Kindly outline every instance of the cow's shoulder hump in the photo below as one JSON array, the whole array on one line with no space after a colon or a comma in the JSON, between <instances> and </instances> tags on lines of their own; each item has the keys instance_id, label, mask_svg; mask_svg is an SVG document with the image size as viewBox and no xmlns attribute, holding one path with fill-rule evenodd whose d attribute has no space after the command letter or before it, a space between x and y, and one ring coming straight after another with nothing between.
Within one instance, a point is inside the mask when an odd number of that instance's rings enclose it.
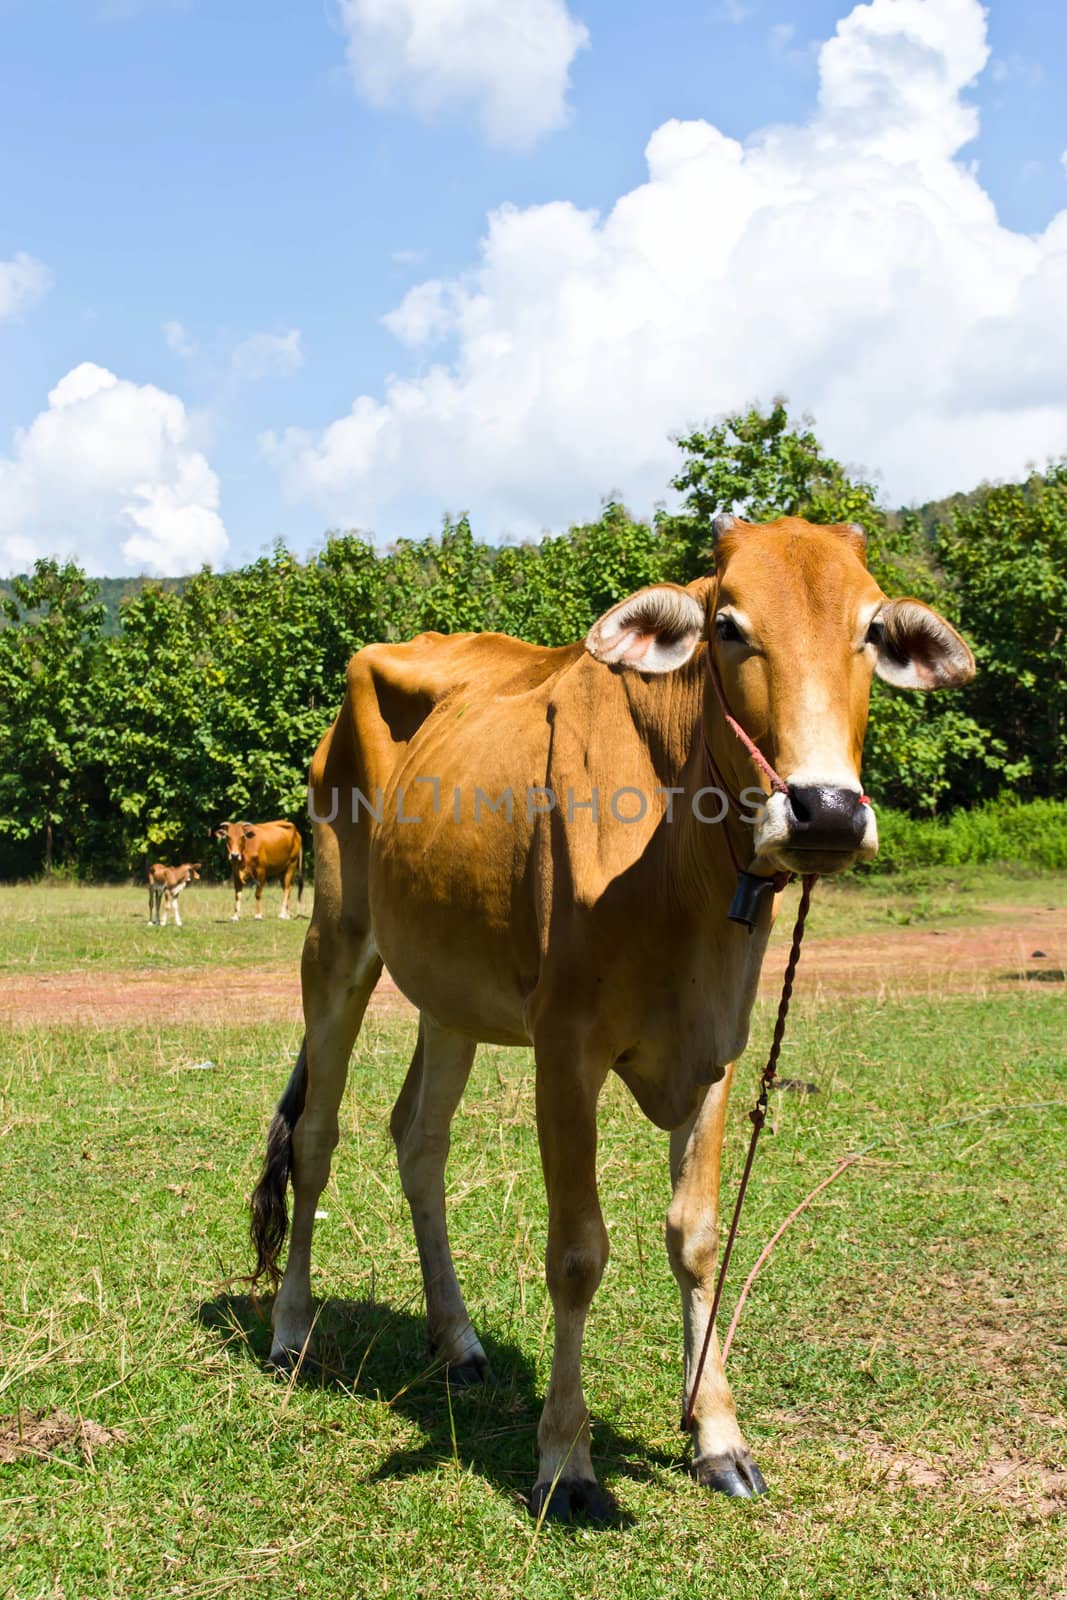
<instances>
[{"instance_id":1,"label":"cow's shoulder hump","mask_svg":"<svg viewBox=\"0 0 1067 1600\"><path fill-rule=\"evenodd\" d=\"M386 725L394 741L407 743L436 705L460 692L467 701L483 703L534 690L563 672L584 652L580 644L553 649L530 644L503 634L490 633L445 635L429 631L401 644L384 643L367 646L353 657L348 667L348 691L356 726L362 731L365 719Z\"/></svg>"}]
</instances>

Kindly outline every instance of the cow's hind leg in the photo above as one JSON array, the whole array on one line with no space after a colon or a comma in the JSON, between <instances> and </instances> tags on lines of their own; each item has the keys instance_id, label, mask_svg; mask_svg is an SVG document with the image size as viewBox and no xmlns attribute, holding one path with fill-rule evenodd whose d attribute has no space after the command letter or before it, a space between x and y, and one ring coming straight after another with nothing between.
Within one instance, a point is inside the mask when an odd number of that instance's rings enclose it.
<instances>
[{"instance_id":1,"label":"cow's hind leg","mask_svg":"<svg viewBox=\"0 0 1067 1600\"><path fill-rule=\"evenodd\" d=\"M278 915L281 920L290 920L289 906L291 887L296 869L296 863L292 862L286 867L282 880L282 889L283 895L281 908Z\"/></svg>"},{"instance_id":2,"label":"cow's hind leg","mask_svg":"<svg viewBox=\"0 0 1067 1600\"><path fill-rule=\"evenodd\" d=\"M445 1169L450 1143L450 1125L468 1079L476 1048L471 1040L440 1028L423 1014L414 1056L391 1117L391 1131L395 1142L402 1185L410 1207L423 1276L429 1340L435 1355L447 1365L452 1382L479 1382L488 1375L488 1363L465 1306L453 1264L447 1230L445 1194Z\"/></svg>"},{"instance_id":3,"label":"cow's hind leg","mask_svg":"<svg viewBox=\"0 0 1067 1600\"><path fill-rule=\"evenodd\" d=\"M548 1200L549 1221L546 1266L547 1282L554 1309L554 1347L551 1374L538 1432L539 1466L530 1506L534 1514L565 1520L576 1510L602 1521L615 1513L615 1502L598 1486L591 1460L591 1434L581 1377L582 1344L588 1311L608 1258L608 1238L599 1203L596 1176L596 1102L607 1070L583 1074L581 1058L571 1048L545 1048L538 1042L536 1089L538 1131Z\"/></svg>"},{"instance_id":4,"label":"cow's hind leg","mask_svg":"<svg viewBox=\"0 0 1067 1600\"><path fill-rule=\"evenodd\" d=\"M722 1080L709 1089L698 1112L671 1135L671 1171L674 1195L667 1216L666 1239L669 1258L681 1295L685 1336L684 1405L692 1389L713 1301L718 1256L719 1194L722 1140L732 1069L729 1065ZM738 1428L732 1395L724 1371L717 1334L713 1332L694 1410L692 1429L694 1477L705 1485L739 1498L765 1493L766 1486Z\"/></svg>"},{"instance_id":5,"label":"cow's hind leg","mask_svg":"<svg viewBox=\"0 0 1067 1600\"><path fill-rule=\"evenodd\" d=\"M369 999L381 972L381 960L369 939L353 945L330 938L330 957L326 961L318 944L309 939L304 955L303 980L306 1031L304 1048L272 1127L262 1185L267 1182L271 1161L271 1144L280 1118L292 1128L288 1152L294 1198L289 1251L284 1276L273 1306L271 1363L284 1368L309 1349L313 1315L310 1276L311 1247L316 1208L329 1174L332 1154L338 1139L338 1110L345 1086L350 1055ZM278 1140L284 1142L284 1130L278 1128Z\"/></svg>"}]
</instances>

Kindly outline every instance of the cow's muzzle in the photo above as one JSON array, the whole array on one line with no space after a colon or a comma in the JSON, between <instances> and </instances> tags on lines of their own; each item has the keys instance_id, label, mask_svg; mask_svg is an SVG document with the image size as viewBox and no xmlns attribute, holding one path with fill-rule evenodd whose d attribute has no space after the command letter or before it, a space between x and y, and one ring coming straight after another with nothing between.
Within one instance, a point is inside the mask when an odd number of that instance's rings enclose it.
<instances>
[{"instance_id":1,"label":"cow's muzzle","mask_svg":"<svg viewBox=\"0 0 1067 1600\"><path fill-rule=\"evenodd\" d=\"M767 800L754 830L755 872L764 876L770 871L829 874L839 873L859 861L871 860L878 850L878 832L874 808L864 801L858 786L789 783L785 792L775 792Z\"/></svg>"},{"instance_id":2,"label":"cow's muzzle","mask_svg":"<svg viewBox=\"0 0 1067 1600\"><path fill-rule=\"evenodd\" d=\"M863 845L870 811L857 792L843 787L820 785L790 785L785 801L784 816L790 849L820 852L854 852Z\"/></svg>"}]
</instances>

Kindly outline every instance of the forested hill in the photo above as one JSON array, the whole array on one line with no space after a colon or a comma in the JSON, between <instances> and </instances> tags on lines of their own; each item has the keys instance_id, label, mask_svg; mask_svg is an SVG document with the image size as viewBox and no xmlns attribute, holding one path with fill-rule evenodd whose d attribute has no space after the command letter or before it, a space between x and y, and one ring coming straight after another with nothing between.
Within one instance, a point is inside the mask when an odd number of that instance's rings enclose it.
<instances>
[{"instance_id":1,"label":"forested hill","mask_svg":"<svg viewBox=\"0 0 1067 1600\"><path fill-rule=\"evenodd\" d=\"M1024 798L1061 794L1067 782L1067 461L1015 484L988 486L915 511L887 513L872 490L822 451L810 428L791 426L783 405L750 411L680 440L679 511L642 523L611 503L597 520L528 546L480 544L466 520L445 524L439 538L400 542L384 553L357 535L336 535L303 560L281 546L244 568L167 581L89 580L75 566L40 560L31 576L4 584L0 605L0 877L23 876L63 861L88 874L123 875L150 854L199 859L211 826L231 816L304 817L307 762L341 700L347 659L364 643L409 638L419 631L498 630L550 646L578 640L607 606L643 586L665 580L684 583L709 569L710 520L720 509L740 509L754 521L791 513L818 522L859 522L867 530L869 565L886 593L924 599L964 630L980 667L975 682L959 693L922 695L874 684L864 766L865 785L880 804L929 815L1009 791Z\"/></svg>"},{"instance_id":2,"label":"forested hill","mask_svg":"<svg viewBox=\"0 0 1067 1600\"><path fill-rule=\"evenodd\" d=\"M172 577L152 578L141 576L102 578L94 580L98 590L98 597L104 611L101 633L105 637L111 637L119 633L121 624L121 610L123 603L135 597L148 585L180 594L189 582L188 577ZM0 609L4 600L15 600L15 579L0 579ZM0 627L5 626L5 617L0 613ZM22 581L28 581L31 575L25 574Z\"/></svg>"},{"instance_id":3,"label":"forested hill","mask_svg":"<svg viewBox=\"0 0 1067 1600\"><path fill-rule=\"evenodd\" d=\"M112 637L120 633L123 604L134 598L148 586L181 595L190 582L189 576L171 576L155 577L142 574L123 577L106 577L94 579L104 614L101 629L103 637ZM911 519L917 520L927 538L933 543L936 529L982 494L981 490L962 492L912 508L885 513L888 527L901 527ZM16 578L0 578L0 607L5 599L14 600ZM488 543L483 547L489 560L498 547ZM21 574L22 582L29 581L31 574ZM0 628L5 625L5 617L0 613Z\"/></svg>"}]
</instances>

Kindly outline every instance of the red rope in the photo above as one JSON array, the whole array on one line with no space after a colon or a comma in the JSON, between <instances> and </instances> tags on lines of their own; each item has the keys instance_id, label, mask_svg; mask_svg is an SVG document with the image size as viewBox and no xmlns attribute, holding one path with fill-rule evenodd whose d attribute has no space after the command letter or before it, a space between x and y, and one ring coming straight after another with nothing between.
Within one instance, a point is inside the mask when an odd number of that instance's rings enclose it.
<instances>
[{"instance_id":1,"label":"red rope","mask_svg":"<svg viewBox=\"0 0 1067 1600\"><path fill-rule=\"evenodd\" d=\"M744 747L756 766L767 778L773 791L789 797L788 785L763 755L754 741L733 715L729 707L714 656L712 643L709 638L706 661L707 674L711 682L725 720L728 726ZM720 787L736 811L741 811L740 800L729 788L710 748L702 717L701 731L706 763L714 783ZM727 833L727 847L734 866L738 865ZM865 791L860 793L860 803L869 806L871 802Z\"/></svg>"},{"instance_id":2,"label":"red rope","mask_svg":"<svg viewBox=\"0 0 1067 1600\"><path fill-rule=\"evenodd\" d=\"M709 639L707 655L707 670L727 725L740 741L757 767L767 777L773 791L788 795L788 786L771 765L741 725L733 716L728 705L714 658L712 644Z\"/></svg>"},{"instance_id":3,"label":"red rope","mask_svg":"<svg viewBox=\"0 0 1067 1600\"><path fill-rule=\"evenodd\" d=\"M749 736L730 712L713 656L712 645L709 639L706 661L707 673L714 687L724 718L731 729L741 741L759 768L768 775L774 790L788 794L787 786L763 756ZM740 818L742 811L741 801L733 792L714 756L707 735L703 715L701 715L700 726L706 768L712 785L725 795L728 804ZM724 843L734 872L739 875L744 869L739 861L725 819L721 825ZM778 872L772 878L776 894L792 880L792 873Z\"/></svg>"}]
</instances>

